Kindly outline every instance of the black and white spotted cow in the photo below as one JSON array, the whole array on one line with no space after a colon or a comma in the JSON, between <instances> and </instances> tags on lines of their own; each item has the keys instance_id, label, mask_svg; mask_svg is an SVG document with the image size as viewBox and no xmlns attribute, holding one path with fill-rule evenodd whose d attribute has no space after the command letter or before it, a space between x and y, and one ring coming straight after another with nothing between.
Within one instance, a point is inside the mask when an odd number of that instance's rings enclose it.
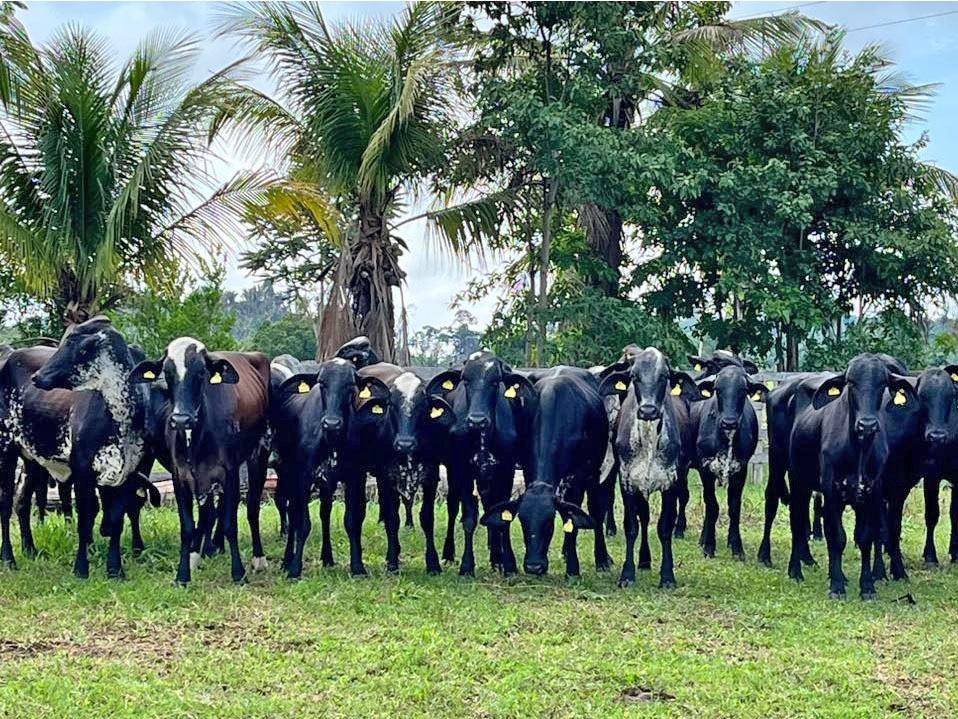
<instances>
[{"instance_id":1,"label":"black and white spotted cow","mask_svg":"<svg viewBox=\"0 0 958 719\"><path fill-rule=\"evenodd\" d=\"M144 456L144 428L145 394L126 382L135 359L121 334L114 329L108 318L99 316L67 329L57 349L29 348L12 352L0 373L3 427L2 454L0 458L0 489L4 540L3 555L8 564L13 562L8 533L9 505L17 456L21 455L29 467L38 465L59 481L73 480L76 495L78 546L74 572L84 578L89 574L88 548L91 543L99 490L104 512L101 533L110 538L106 572L111 577L123 577L120 549L123 516L136 483L126 481L136 472Z\"/></svg>"},{"instance_id":2,"label":"black and white spotted cow","mask_svg":"<svg viewBox=\"0 0 958 719\"><path fill-rule=\"evenodd\" d=\"M359 370L360 379L376 378L388 388L389 396L385 404L385 414L373 430L374 438L369 444L369 450L374 456L374 473L377 479L381 506L387 537L387 571L397 571L400 549L398 535L400 503L410 502L420 489L423 495L420 520L426 543L425 560L428 574L440 574L441 568L434 541L434 524L435 502L439 479L439 464L448 461L449 430L455 419L451 407L441 396L429 391L428 385L413 372L388 363L377 363Z\"/></svg>"},{"instance_id":3,"label":"black and white spotted cow","mask_svg":"<svg viewBox=\"0 0 958 719\"><path fill-rule=\"evenodd\" d=\"M246 572L240 556L237 532L237 512L240 499L240 466L247 463L249 482L247 515L252 537L254 570L265 569L267 564L261 541L259 523L260 500L265 482L269 445L268 425L270 392L269 360L261 353L229 352L210 352L201 341L189 337L181 337L170 342L161 360L141 362L130 374L130 383L151 385L165 397L166 403L160 412L166 449L172 465L174 486L179 514L181 547L176 582L182 585L188 584L201 556L196 549L196 532L202 537L211 529L215 515L212 498L222 493L224 534L230 547L232 580L237 583L245 581ZM193 513L194 496L200 509L200 522L197 528Z\"/></svg>"},{"instance_id":4,"label":"black and white spotted cow","mask_svg":"<svg viewBox=\"0 0 958 719\"><path fill-rule=\"evenodd\" d=\"M641 526L639 569L651 569L651 559L648 542L649 507L648 497L658 490L662 495L662 509L658 524L658 533L663 553L659 585L667 588L676 586L671 545L676 516L678 487L685 482L695 452L689 416L689 403L700 398L698 389L688 374L672 369L663 353L654 347L637 352L631 365L623 362L606 375L601 386L602 395L616 393L622 398L615 443L624 508L624 521L627 544L626 556L619 582L620 586L629 586L635 582L634 546Z\"/></svg>"}]
</instances>

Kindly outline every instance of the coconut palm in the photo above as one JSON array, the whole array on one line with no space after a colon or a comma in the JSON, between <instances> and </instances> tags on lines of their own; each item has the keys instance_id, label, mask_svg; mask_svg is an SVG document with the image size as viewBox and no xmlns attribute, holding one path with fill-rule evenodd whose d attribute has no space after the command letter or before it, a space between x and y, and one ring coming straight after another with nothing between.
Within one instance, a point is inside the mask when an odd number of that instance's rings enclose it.
<instances>
[{"instance_id":1,"label":"coconut palm","mask_svg":"<svg viewBox=\"0 0 958 719\"><path fill-rule=\"evenodd\" d=\"M20 25L8 18L0 43L0 203L0 259L15 269L25 289L59 310L69 324L114 305L133 282L161 288L175 281L177 261L190 259L198 248L210 248L210 238L230 239L232 210L239 210L267 178L256 175L239 176L217 188L212 180L210 141L225 125L214 122L228 103L237 103L242 94L236 63L196 84L190 80L201 46L198 36L166 31L149 36L122 65L101 37L79 26L64 26L45 46L35 46Z\"/></svg>"},{"instance_id":2,"label":"coconut palm","mask_svg":"<svg viewBox=\"0 0 958 719\"><path fill-rule=\"evenodd\" d=\"M408 6L392 23L328 26L317 4L254 3L228 6L221 19L221 32L235 37L265 62L284 96L275 101L265 96L235 110L279 143L291 169L291 177L302 186L313 185L329 202L313 202L310 211L318 225L334 228L342 244L333 297L323 317L320 354L326 354L357 333L367 335L385 359L404 359L405 348L397 356L394 335L397 318L393 292L405 279L399 261L406 244L396 233L400 218L416 199L423 183L444 161L448 133L454 128L455 109L449 49L440 39L453 11L437 3L423 2ZM425 214L448 250L458 254L467 253L473 240L494 231L498 221L493 200L485 199Z\"/></svg>"}]
</instances>

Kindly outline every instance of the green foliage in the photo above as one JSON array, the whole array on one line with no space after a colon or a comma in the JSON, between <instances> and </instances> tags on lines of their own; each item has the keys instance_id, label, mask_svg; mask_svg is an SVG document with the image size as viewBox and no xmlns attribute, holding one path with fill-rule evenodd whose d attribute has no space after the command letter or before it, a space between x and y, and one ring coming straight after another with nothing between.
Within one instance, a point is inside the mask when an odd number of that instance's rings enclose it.
<instances>
[{"instance_id":1,"label":"green foliage","mask_svg":"<svg viewBox=\"0 0 958 719\"><path fill-rule=\"evenodd\" d=\"M279 321L287 315L286 298L283 294L277 293L272 282L266 281L238 292L224 291L222 300L225 311L235 317L232 334L240 344L248 344L250 340L264 323Z\"/></svg>"},{"instance_id":2,"label":"green foliage","mask_svg":"<svg viewBox=\"0 0 958 719\"><path fill-rule=\"evenodd\" d=\"M841 371L852 357L865 352L881 352L889 354L901 360L911 369L922 369L930 365L932 360L932 350L921 331L909 317L899 311L891 310L879 316L865 318L849 325L840 339L813 337L807 341L802 366L803 371L834 370ZM948 349L943 342L940 349Z\"/></svg>"},{"instance_id":3,"label":"green foliage","mask_svg":"<svg viewBox=\"0 0 958 719\"><path fill-rule=\"evenodd\" d=\"M178 260L192 259L196 244L209 246L208 235L237 237L239 226L229 220L238 204L256 195L258 176L238 177L217 188L206 171L210 142L224 124L212 125L222 108L246 94L237 84L236 66L230 66L197 83L190 81L202 46L199 36L173 32L156 32L143 41L130 58L119 64L103 38L76 25L62 27L44 47L34 46L20 25L1 34L0 84L10 91L0 94L0 121L5 129L0 138L0 259L15 270L24 288L74 322L119 302L131 282L171 291Z\"/></svg>"},{"instance_id":4,"label":"green foliage","mask_svg":"<svg viewBox=\"0 0 958 719\"><path fill-rule=\"evenodd\" d=\"M118 330L124 334L128 342L139 345L150 359L160 357L171 340L183 336L191 336L203 342L211 350L238 350L238 344L231 333L236 318L223 308L223 267L205 269L201 281L193 281L185 272L178 275L178 285L184 288L180 296L169 296L149 289L128 299L122 306L108 313Z\"/></svg>"},{"instance_id":5,"label":"green foliage","mask_svg":"<svg viewBox=\"0 0 958 719\"><path fill-rule=\"evenodd\" d=\"M289 354L299 359L313 359L317 357L317 344L313 320L305 316L293 314L288 314L277 321L266 321L259 326L249 343L249 349L264 352L272 358L282 354Z\"/></svg>"},{"instance_id":6,"label":"green foliage","mask_svg":"<svg viewBox=\"0 0 958 719\"><path fill-rule=\"evenodd\" d=\"M466 311L458 310L453 321L450 325L438 328L430 326L426 326L412 335L409 341L412 366L452 366L462 362L471 354L480 349L481 333L469 326L476 324L476 318Z\"/></svg>"}]
</instances>

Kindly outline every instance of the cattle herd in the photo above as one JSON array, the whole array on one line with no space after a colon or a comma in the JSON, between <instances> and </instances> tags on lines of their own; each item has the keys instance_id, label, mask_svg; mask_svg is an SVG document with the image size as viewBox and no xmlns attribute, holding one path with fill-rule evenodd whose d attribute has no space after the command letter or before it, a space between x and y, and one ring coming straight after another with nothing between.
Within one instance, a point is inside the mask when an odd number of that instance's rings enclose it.
<instances>
[{"instance_id":1,"label":"cattle herd","mask_svg":"<svg viewBox=\"0 0 958 719\"><path fill-rule=\"evenodd\" d=\"M799 581L811 556L809 537L822 532L827 542L830 597L845 596L843 511L851 505L861 563L860 596L875 598L875 580L885 578L885 553L894 579L906 577L900 546L903 504L911 489L924 479L927 533L924 561L938 563L934 540L940 481L954 479L958 461L958 366L912 374L888 354L862 354L842 373L799 374L772 390L754 378L756 365L725 351L691 359L692 372L678 371L658 349L627 346L616 363L587 369L564 366L519 373L491 352L476 352L459 366L424 380L413 370L381 362L365 337L348 342L331 360L316 362L249 352L213 352L191 337L174 339L159 360L146 359L102 316L69 328L56 347L38 346L0 352L0 562L16 567L9 527L16 508L23 554L34 554L31 497L44 504L48 484L55 480L66 503L75 494L78 540L74 571L86 578L96 515L102 510L100 533L109 539L107 576L122 577L120 538L126 519L131 525L134 552L143 549L138 517L145 502L160 503L148 476L155 461L171 472L180 525L180 553L176 582L186 585L203 557L229 547L234 582L247 576L236 537L244 464L253 570L267 568L258 519L269 464L277 471L276 501L287 541L282 565L290 579L301 576L311 524L308 502L318 496L323 566L334 564L329 517L338 488L343 492L351 574L366 574L362 546L367 474L377 481L380 517L387 537L386 568L398 571L400 512L421 492L420 524L426 540L425 563L429 575L456 559L456 521L460 513L463 535L459 573L475 574L474 535L479 523L487 527L490 564L507 576L519 571L510 528L518 520L524 545L523 571L545 575L555 528L560 525L566 575L578 576L577 533L593 529L595 568L608 571L613 565L604 537L616 530L613 515L616 483L621 493L626 549L619 585L633 584L638 569L650 569L650 495L662 494L656 530L661 547L660 586L676 586L671 539L685 535L689 469L700 475L706 512L699 542L706 556L715 556L719 507L715 486L727 488L728 547L735 558L746 558L740 528L742 492L760 431L753 402L767 402L769 472L759 561L771 567L771 528L780 504L787 504L792 538L788 574ZM434 517L441 465L446 472L448 516L441 557L434 541ZM952 493L950 559L958 562L958 503ZM518 498L512 493L517 468L524 478Z\"/></svg>"}]
</instances>

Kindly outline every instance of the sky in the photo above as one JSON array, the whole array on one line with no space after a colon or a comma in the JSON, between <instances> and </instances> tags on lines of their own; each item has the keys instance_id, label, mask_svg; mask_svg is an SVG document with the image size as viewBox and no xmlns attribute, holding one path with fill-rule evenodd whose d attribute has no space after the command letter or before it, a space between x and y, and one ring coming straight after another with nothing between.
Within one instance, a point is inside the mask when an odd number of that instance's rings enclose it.
<instances>
[{"instance_id":1,"label":"sky","mask_svg":"<svg viewBox=\"0 0 958 719\"><path fill-rule=\"evenodd\" d=\"M931 141L922 154L923 158L958 173L958 133L953 132L958 104L958 4L928 2L734 2L731 17L745 17L794 10L848 29L846 44L852 53L869 44L880 44L914 83L940 83L937 97L921 123L909 128L909 140L927 129ZM174 27L192 30L203 38L204 50L197 64L197 80L222 67L241 55L230 40L212 36L218 2L29 2L19 16L35 42L45 42L62 25L75 22L95 29L111 42L119 57L126 58L141 39L156 29ZM451 301L470 279L482 271L482 266L444 262L426 233L423 221L404 226L400 233L411 249L400 262L407 273L407 285L404 291L412 332L425 325L442 326L452 320ZM324 13L331 25L347 19L387 18L402 10L402 2L323 2ZM225 181L237 170L262 164L262 157L245 157L227 148L219 148L223 159L214 164L214 171ZM236 256L227 258L227 287L240 290L258 281L238 268ZM484 303L467 306L484 326L492 314L495 298L488 298Z\"/></svg>"}]
</instances>

